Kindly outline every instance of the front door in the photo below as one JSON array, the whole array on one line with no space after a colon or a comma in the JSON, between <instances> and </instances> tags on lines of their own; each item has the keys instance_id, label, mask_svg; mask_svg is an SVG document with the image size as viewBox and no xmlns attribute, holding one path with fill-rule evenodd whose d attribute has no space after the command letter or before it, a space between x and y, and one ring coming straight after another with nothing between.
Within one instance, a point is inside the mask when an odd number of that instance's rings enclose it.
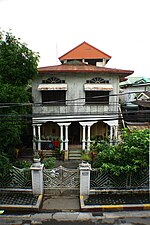
<instances>
[{"instance_id":1,"label":"front door","mask_svg":"<svg viewBox=\"0 0 150 225\"><path fill-rule=\"evenodd\" d=\"M80 144L80 126L79 122L71 122L70 126L69 127L69 144L74 144L75 145Z\"/></svg>"}]
</instances>

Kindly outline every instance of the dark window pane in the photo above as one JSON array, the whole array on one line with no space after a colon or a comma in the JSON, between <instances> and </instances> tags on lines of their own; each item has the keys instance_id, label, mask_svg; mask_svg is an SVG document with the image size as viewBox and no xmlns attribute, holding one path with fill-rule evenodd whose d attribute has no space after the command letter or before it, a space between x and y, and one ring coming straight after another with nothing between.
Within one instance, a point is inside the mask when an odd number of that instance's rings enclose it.
<instances>
[{"instance_id":1,"label":"dark window pane","mask_svg":"<svg viewBox=\"0 0 150 225\"><path fill-rule=\"evenodd\" d=\"M86 91L85 94L85 100L86 104L109 104L109 91Z\"/></svg>"},{"instance_id":2,"label":"dark window pane","mask_svg":"<svg viewBox=\"0 0 150 225\"><path fill-rule=\"evenodd\" d=\"M66 91L42 91L42 101L44 104L55 105L65 105L66 95Z\"/></svg>"}]
</instances>

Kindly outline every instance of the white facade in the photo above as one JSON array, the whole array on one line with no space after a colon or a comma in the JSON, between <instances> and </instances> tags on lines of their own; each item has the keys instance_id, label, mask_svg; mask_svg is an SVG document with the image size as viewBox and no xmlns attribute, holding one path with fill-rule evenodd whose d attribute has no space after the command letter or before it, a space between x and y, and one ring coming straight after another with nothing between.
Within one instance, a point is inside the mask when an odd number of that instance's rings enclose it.
<instances>
[{"instance_id":1,"label":"white facade","mask_svg":"<svg viewBox=\"0 0 150 225\"><path fill-rule=\"evenodd\" d=\"M69 129L74 129L70 127L71 123L75 122L79 124L80 128L76 132L80 132L79 139L74 144L81 144L83 150L88 149L89 151L91 139L91 128L99 121L103 122L104 127L102 128L95 128L95 136L101 134L105 133L105 136L109 136L110 132L110 142L112 142L114 135L116 139L117 137L116 131L115 127L118 126L118 96L119 76L112 77L111 75L91 74L73 74L69 75L59 74L55 75L55 77L66 82L62 85L66 93L66 101L64 105L43 104L42 101L42 92L46 86L42 85L42 80L45 80L54 75L51 74L46 74L39 76L37 80L33 80L33 97L34 101L33 112L33 133L38 144L34 144L34 148L38 148L40 151L42 142L43 130L44 124L51 122L58 125L59 133L58 135L61 142L60 146L61 150L65 150L68 151L71 140L74 137L69 137ZM109 84L95 84L96 90L108 91L105 93L109 95L108 102L105 104L87 104L86 101L85 93L92 85L86 83L88 79L89 81L95 77L99 77L105 80L109 81ZM112 121L116 120L115 125L110 125L106 120ZM55 91L59 91L56 87L57 85L55 84ZM96 131L101 129L103 130L102 132ZM47 91L51 90L50 86ZM72 133L76 131L72 131ZM106 129L107 126L107 132Z\"/></svg>"}]
</instances>

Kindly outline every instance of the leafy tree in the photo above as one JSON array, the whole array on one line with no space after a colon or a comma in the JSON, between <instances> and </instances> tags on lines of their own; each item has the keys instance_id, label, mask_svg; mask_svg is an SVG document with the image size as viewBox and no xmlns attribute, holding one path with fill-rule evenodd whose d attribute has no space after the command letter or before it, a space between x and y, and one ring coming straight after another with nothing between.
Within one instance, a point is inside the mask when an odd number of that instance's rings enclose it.
<instances>
[{"instance_id":1,"label":"leafy tree","mask_svg":"<svg viewBox=\"0 0 150 225\"><path fill-rule=\"evenodd\" d=\"M37 70L38 54L29 49L25 43L21 43L19 38L18 40L11 32L6 32L0 31L0 78L1 82L7 84L5 83L11 84L16 86L20 86L27 85L29 80L30 79L31 79L37 75Z\"/></svg>"},{"instance_id":2,"label":"leafy tree","mask_svg":"<svg viewBox=\"0 0 150 225\"><path fill-rule=\"evenodd\" d=\"M25 124L23 120L23 115L25 116L29 113L31 113L31 107L24 103L29 103L31 99L31 94L28 90L28 85L30 80L37 75L37 68L38 58L39 58L38 54L29 49L26 44L20 42L20 39L18 39L10 32L6 32L0 31L0 131L1 135L0 136L0 151L9 152L11 156L15 146L21 143L21 137Z\"/></svg>"},{"instance_id":3,"label":"leafy tree","mask_svg":"<svg viewBox=\"0 0 150 225\"><path fill-rule=\"evenodd\" d=\"M94 149L97 153L97 155L94 160L93 166L101 169L102 170L109 170L116 174L119 174L123 172L127 173L130 172L134 171L135 172L139 170L148 168L149 164L149 131L148 129L142 130L134 130L130 132L126 129L124 129L122 133L122 142L117 145L113 146L111 146L106 142L104 141L95 145Z\"/></svg>"}]
</instances>

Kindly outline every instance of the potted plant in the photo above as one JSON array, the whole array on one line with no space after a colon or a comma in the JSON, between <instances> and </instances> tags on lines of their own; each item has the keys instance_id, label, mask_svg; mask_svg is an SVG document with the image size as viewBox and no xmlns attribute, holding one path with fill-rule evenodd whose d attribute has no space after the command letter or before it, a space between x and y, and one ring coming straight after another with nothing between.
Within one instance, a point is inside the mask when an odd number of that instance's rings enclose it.
<instances>
[{"instance_id":1,"label":"potted plant","mask_svg":"<svg viewBox=\"0 0 150 225\"><path fill-rule=\"evenodd\" d=\"M88 153L82 153L81 158L83 162L87 162L91 161L91 159Z\"/></svg>"},{"instance_id":2,"label":"potted plant","mask_svg":"<svg viewBox=\"0 0 150 225\"><path fill-rule=\"evenodd\" d=\"M33 161L34 163L38 163L38 165L41 160L40 156L39 155L38 151L37 150L33 156Z\"/></svg>"}]
</instances>

